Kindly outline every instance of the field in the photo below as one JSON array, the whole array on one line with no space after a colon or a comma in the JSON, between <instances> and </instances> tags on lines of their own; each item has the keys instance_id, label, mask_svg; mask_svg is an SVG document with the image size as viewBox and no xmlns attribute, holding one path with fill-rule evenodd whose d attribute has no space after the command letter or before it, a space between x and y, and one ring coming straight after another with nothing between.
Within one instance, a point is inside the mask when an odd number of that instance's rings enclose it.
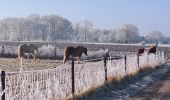
<instances>
[{"instance_id":1,"label":"field","mask_svg":"<svg viewBox=\"0 0 170 100\"><path fill-rule=\"evenodd\" d=\"M105 83L107 76L109 80L116 77L118 78L125 77L126 75L138 72L139 68L154 67L164 63L164 52L157 52L157 54L151 54L147 55L146 53L140 56L138 61L136 52L137 48L139 48L142 46L117 45L115 46L117 50L113 50L114 45L83 44L81 45L86 45L88 49L88 55L87 57L83 55L82 58L84 61L79 64L74 64L74 68L75 70L74 74L74 78L71 77L72 70L71 64L66 64L62 66L62 60L57 58L63 57L63 47L55 49L56 45L49 44L47 45L41 45L39 50L41 55L47 58L45 58L36 60L30 59L29 60L25 59L22 60L22 68L21 65L21 61L15 57L13 58L3 58L1 55L0 62L0 66L1 70L6 70L6 86L7 86L6 90L6 94L8 98L14 98L18 99L29 98L38 98L34 100L36 100L40 97L42 98L46 98L46 100L50 100L51 96L54 99L58 98L59 99L71 96L73 92L72 81L75 85L75 94L78 94L99 86ZM5 53L11 53L16 55L17 45L7 45L6 48ZM108 60L106 66L104 66L104 62L103 58L106 54L108 47L110 52ZM92 61L90 59L102 58L102 60ZM112 59L113 56L120 57L119 59ZM58 60L54 60L55 57ZM41 70L45 68L47 70ZM35 94L34 91L38 91ZM19 70L22 69L22 71ZM79 44L74 44L77 45ZM107 65L107 70L106 68Z\"/></svg>"},{"instance_id":2,"label":"field","mask_svg":"<svg viewBox=\"0 0 170 100\"><path fill-rule=\"evenodd\" d=\"M55 48L55 44L52 44L41 43L37 44L41 46L39 46L39 59L35 61L32 59L26 60L28 59L23 59L22 65L23 65L24 70L37 70L53 68L57 67L62 64L63 55L64 51L62 47L58 46L56 47L58 48L54 49ZM21 67L21 62L18 58L17 60L17 48L19 44L20 43L14 42L4 42L6 43L0 42L0 69L6 71L19 71ZM105 51L100 49L95 51L90 51L93 49L88 48L88 57L85 58L85 55L82 55L82 56L83 59L87 59L91 58L93 59L97 57L102 57L103 52L105 52ZM2 44L5 48L3 55L3 56L1 55L2 47L1 49Z\"/></svg>"},{"instance_id":3,"label":"field","mask_svg":"<svg viewBox=\"0 0 170 100\"><path fill-rule=\"evenodd\" d=\"M36 70L45 69L54 68L62 64L62 60L39 60L39 59L35 61L33 59L29 59L29 60L24 59L23 62L23 66L24 70ZM0 69L6 71L19 71L21 66L20 60L15 58L0 58Z\"/></svg>"},{"instance_id":4,"label":"field","mask_svg":"<svg viewBox=\"0 0 170 100\"><path fill-rule=\"evenodd\" d=\"M33 61L32 59L28 61L26 60L23 61L24 70L33 70L42 69L53 68L58 66L62 64L63 52L63 48L64 48L69 45L75 46L80 45L86 46L88 49L88 53L90 53L90 55L94 55L94 52L92 53L89 51L100 51L101 49L106 50L104 49L109 49L110 51L123 52L137 52L138 49L144 47L140 44L126 44L128 45L122 44L115 44L107 43L109 44L99 43L66 43L48 42L9 42L1 41L0 44L0 55L2 50L1 46L3 45L5 48L4 53L4 57L1 57L0 60L0 68L1 70L10 71L18 71L20 68L20 62L16 57L17 52L17 48L19 44L28 43L34 43L38 45L39 45L40 49L39 49L41 56L42 59L36 60L38 61ZM170 47L166 45L158 45L158 51L164 51L165 55L165 57L170 58L170 53L169 55L170 50ZM57 49L54 51L54 49L55 45ZM55 52L57 57L54 56ZM56 60L54 60L54 58L58 59ZM49 60L49 59L53 59L53 60ZM6 57L8 58L3 58ZM95 58L94 56L93 58Z\"/></svg>"},{"instance_id":5,"label":"field","mask_svg":"<svg viewBox=\"0 0 170 100\"><path fill-rule=\"evenodd\" d=\"M17 52L17 46L20 44L29 43L33 43L39 45L39 47L42 47L43 45L48 46L56 46L57 50L55 51L60 51L60 56L62 56L63 54L63 49L67 46L76 46L81 45L87 47L88 50L91 51L98 51L102 49L109 49L111 51L128 52L137 52L138 50L138 49L149 46L149 45L153 45L152 44L148 44L144 46L141 44L126 44L110 43L89 43L73 42L68 43L54 42L20 42L4 41L0 41L0 53L2 52L1 47L2 45L5 46L5 52L8 53L16 54ZM158 46L157 50L160 51L164 51L166 57L170 58L170 53L169 55L170 49L170 45L166 45L158 44ZM51 47L52 52L53 53L54 53L54 50L52 50L54 47ZM48 55L47 53L46 55ZM53 54L51 54L53 55L55 54ZM62 57L58 57L60 58Z\"/></svg>"}]
</instances>

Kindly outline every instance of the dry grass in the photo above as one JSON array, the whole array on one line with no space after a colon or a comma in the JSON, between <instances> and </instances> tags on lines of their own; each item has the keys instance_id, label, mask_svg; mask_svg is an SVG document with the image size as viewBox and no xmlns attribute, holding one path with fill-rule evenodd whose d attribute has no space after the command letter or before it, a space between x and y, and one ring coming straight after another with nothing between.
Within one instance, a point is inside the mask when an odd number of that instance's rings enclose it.
<instances>
[{"instance_id":1,"label":"dry grass","mask_svg":"<svg viewBox=\"0 0 170 100\"><path fill-rule=\"evenodd\" d=\"M29 60L24 59L23 62L23 69L26 70L37 70L50 68L54 68L59 66L63 63L62 62L61 60L41 60L39 59L35 61L33 59L29 59ZM19 71L19 70L21 66L20 61L19 59L11 58L0 58L0 69L6 71Z\"/></svg>"},{"instance_id":2,"label":"dry grass","mask_svg":"<svg viewBox=\"0 0 170 100\"><path fill-rule=\"evenodd\" d=\"M138 80L147 75L153 71L159 68L159 67L152 68L148 67L144 68L141 68L137 71L134 73L132 73L124 77L122 77L116 76L118 77L109 78L108 81L106 81L103 85L91 88L91 89L85 92L78 95L75 95L73 99L73 97L71 97L66 100L83 100L88 99L85 97L89 97L88 96L93 94L95 92L99 90L102 90L107 91L108 85L113 87L114 88L123 88L127 86L128 84L133 83Z\"/></svg>"}]
</instances>

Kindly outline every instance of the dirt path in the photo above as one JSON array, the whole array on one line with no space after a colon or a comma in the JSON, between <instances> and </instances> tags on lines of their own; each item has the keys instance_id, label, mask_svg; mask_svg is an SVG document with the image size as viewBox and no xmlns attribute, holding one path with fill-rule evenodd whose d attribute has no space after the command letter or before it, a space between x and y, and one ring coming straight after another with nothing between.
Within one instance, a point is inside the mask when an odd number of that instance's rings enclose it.
<instances>
[{"instance_id":1,"label":"dirt path","mask_svg":"<svg viewBox=\"0 0 170 100\"><path fill-rule=\"evenodd\" d=\"M144 89L132 97L128 98L130 100L170 100L170 73L167 73L167 74L163 76L160 80L155 82L152 84L148 86Z\"/></svg>"}]
</instances>

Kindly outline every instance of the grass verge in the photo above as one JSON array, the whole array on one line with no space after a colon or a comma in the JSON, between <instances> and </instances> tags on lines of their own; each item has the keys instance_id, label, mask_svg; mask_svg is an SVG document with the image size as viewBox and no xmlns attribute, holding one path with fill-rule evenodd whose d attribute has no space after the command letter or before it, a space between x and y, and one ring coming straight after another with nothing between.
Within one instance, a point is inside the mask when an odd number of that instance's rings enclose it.
<instances>
[{"instance_id":1,"label":"grass verge","mask_svg":"<svg viewBox=\"0 0 170 100\"><path fill-rule=\"evenodd\" d=\"M104 91L109 92L110 89L115 90L120 90L126 87L130 84L132 84L144 77L150 74L150 73L155 71L162 67L162 64L161 66L157 66L153 68L149 67L141 68L136 72L128 75L124 77L118 77L108 78L110 79L103 84L103 85L96 87L92 88L89 90L85 92L78 94L80 95L75 95L73 99L73 97L66 99L69 100L88 100L89 98L90 97L97 94L96 93L96 92L100 92L101 90Z\"/></svg>"}]
</instances>

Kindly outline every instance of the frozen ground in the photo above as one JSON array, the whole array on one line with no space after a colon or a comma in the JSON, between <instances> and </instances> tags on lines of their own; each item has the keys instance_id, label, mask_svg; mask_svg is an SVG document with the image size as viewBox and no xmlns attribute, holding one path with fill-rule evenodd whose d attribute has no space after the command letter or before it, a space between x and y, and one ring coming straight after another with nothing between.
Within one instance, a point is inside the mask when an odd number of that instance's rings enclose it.
<instances>
[{"instance_id":1,"label":"frozen ground","mask_svg":"<svg viewBox=\"0 0 170 100\"><path fill-rule=\"evenodd\" d=\"M116 99L123 100L131 99L133 100L140 99L138 100L142 99L142 96L148 97L147 92L143 90L147 90L147 88L152 87L152 84L157 82L158 84L164 76L168 76L170 71L170 63L166 64L168 65L159 66L161 67L155 69L149 74L140 74L138 79L134 80L132 78L129 83L131 84L127 84L127 82L124 82L115 87L111 86L113 85L108 84L105 86L101 88L96 90L95 92L91 93L87 96L85 96L81 98L78 99L83 100L118 100ZM155 90L153 89L152 88L153 94L151 92L150 95L154 96L154 92L157 91L155 87ZM168 83L164 85L167 85L167 88L169 88L170 86L170 83L169 81L166 82ZM141 91L144 91L142 92L146 95L142 95ZM165 91L168 92L169 92L170 95L170 91ZM152 97L149 98L152 99ZM170 79L169 77L168 79Z\"/></svg>"},{"instance_id":2,"label":"frozen ground","mask_svg":"<svg viewBox=\"0 0 170 100\"><path fill-rule=\"evenodd\" d=\"M23 66L24 70L39 70L53 68L60 66L62 64L62 60L41 60L39 59L35 61L32 59L28 59L30 60L23 59ZM20 60L19 59L11 58L0 58L0 69L6 71L19 71L21 66Z\"/></svg>"}]
</instances>

